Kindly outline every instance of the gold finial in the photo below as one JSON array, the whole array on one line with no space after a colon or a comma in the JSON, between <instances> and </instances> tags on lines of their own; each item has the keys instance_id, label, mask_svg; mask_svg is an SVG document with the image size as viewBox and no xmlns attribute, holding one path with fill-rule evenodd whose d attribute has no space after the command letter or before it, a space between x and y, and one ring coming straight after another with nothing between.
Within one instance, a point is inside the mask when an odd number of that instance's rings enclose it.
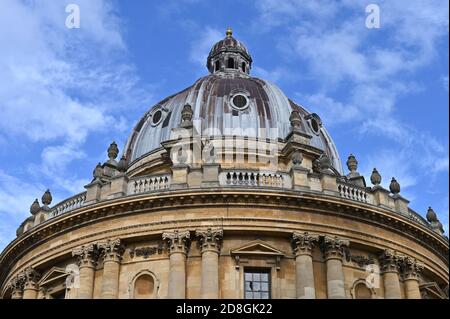
<instances>
[{"instance_id":1,"label":"gold finial","mask_svg":"<svg viewBox=\"0 0 450 319\"><path fill-rule=\"evenodd\" d=\"M226 35L227 37L231 37L233 33L232 29L229 27L228 27L226 31Z\"/></svg>"}]
</instances>

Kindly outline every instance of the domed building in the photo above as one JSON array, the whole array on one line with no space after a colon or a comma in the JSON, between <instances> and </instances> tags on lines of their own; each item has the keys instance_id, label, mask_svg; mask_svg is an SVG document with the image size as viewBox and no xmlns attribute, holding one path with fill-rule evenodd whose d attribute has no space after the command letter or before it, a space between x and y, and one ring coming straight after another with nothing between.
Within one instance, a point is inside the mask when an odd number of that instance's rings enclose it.
<instances>
[{"instance_id":1,"label":"domed building","mask_svg":"<svg viewBox=\"0 0 450 319\"><path fill-rule=\"evenodd\" d=\"M92 182L85 186L87 190L52 206L50 190L31 205L30 216L17 229L17 237L0 254L0 297L13 299L100 298L221 298L244 299L294 298L448 298L449 264L449 243L435 212L430 208L424 218L409 207L409 201L401 196L399 183L393 177L388 190L381 186L382 175L374 168L369 185L358 172L358 160L351 154L346 161L347 173L342 167L337 149L319 116L291 100L274 84L250 75L253 61L247 48L227 30L226 37L213 46L207 59L208 75L196 81L192 86L161 101L144 114L132 131L121 155L115 142L108 147L108 159L94 168Z\"/></svg>"}]
</instances>

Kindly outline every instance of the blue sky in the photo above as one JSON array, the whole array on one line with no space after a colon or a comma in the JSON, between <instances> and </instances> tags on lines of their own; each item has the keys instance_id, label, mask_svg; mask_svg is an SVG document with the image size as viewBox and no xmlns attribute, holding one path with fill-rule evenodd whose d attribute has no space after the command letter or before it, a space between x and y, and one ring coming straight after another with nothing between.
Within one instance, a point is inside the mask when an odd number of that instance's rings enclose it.
<instances>
[{"instance_id":1,"label":"blue sky","mask_svg":"<svg viewBox=\"0 0 450 319\"><path fill-rule=\"evenodd\" d=\"M387 1L320 1L292 0L226 1L188 0L168 1L44 0L0 0L0 249L15 237L15 230L29 214L29 207L35 198L40 198L47 187L51 189L55 202L82 191L90 180L96 163L106 160L106 149L112 140L117 141L121 150L134 125L145 111L160 100L191 85L198 78L207 74L205 63L207 54L214 42L224 37L225 27L232 26L235 37L247 44L254 61L252 75L273 81L292 99L319 114L334 139L344 164L349 153L355 154L359 162L359 171L368 177L375 166L383 177L384 187L394 175L402 186L402 195L411 200L410 207L424 215L430 205L436 210L448 234L449 192L448 188L449 154L448 1L393 0ZM370 2L380 5L381 29L367 29L365 8ZM81 29L68 29L65 25L67 14L64 9L69 2L80 6Z\"/></svg>"}]
</instances>

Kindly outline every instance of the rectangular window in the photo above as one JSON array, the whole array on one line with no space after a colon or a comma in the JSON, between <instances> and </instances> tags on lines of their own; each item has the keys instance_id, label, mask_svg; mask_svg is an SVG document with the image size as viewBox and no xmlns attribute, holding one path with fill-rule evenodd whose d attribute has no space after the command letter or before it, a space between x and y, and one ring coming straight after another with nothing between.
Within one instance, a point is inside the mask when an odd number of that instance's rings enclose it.
<instances>
[{"instance_id":1,"label":"rectangular window","mask_svg":"<svg viewBox=\"0 0 450 319\"><path fill-rule=\"evenodd\" d=\"M244 269L244 286L245 296L244 294L245 299L270 299L270 291L271 287L270 282L270 269L256 269L250 268L252 269Z\"/></svg>"}]
</instances>

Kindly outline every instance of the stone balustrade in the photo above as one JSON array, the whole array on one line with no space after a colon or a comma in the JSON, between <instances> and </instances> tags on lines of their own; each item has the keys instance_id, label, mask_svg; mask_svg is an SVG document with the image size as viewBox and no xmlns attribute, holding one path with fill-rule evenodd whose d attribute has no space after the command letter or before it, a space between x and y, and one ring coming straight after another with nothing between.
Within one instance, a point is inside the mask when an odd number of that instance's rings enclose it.
<instances>
[{"instance_id":1,"label":"stone balustrade","mask_svg":"<svg viewBox=\"0 0 450 319\"><path fill-rule=\"evenodd\" d=\"M224 187L231 186L263 187L287 188L288 189L292 187L291 179L289 175L284 173L277 173L267 172L255 170L223 170L219 175L219 184Z\"/></svg>"},{"instance_id":2,"label":"stone balustrade","mask_svg":"<svg viewBox=\"0 0 450 319\"><path fill-rule=\"evenodd\" d=\"M369 203L372 204L373 202L372 198L370 193L369 193L363 188L358 187L353 185L342 182L338 182L337 187L338 187L338 191L341 197L348 199L357 201L365 203Z\"/></svg>"},{"instance_id":3,"label":"stone balustrade","mask_svg":"<svg viewBox=\"0 0 450 319\"><path fill-rule=\"evenodd\" d=\"M171 180L171 174L162 174L160 175L144 176L133 179L129 181L128 186L128 190L127 195L139 194L149 192L162 190L170 188Z\"/></svg>"},{"instance_id":4,"label":"stone balustrade","mask_svg":"<svg viewBox=\"0 0 450 319\"><path fill-rule=\"evenodd\" d=\"M54 206L51 210L48 218L52 218L62 214L64 214L73 210L82 207L86 199L86 192L81 192L83 193L78 194L67 199L62 201Z\"/></svg>"},{"instance_id":5,"label":"stone balustrade","mask_svg":"<svg viewBox=\"0 0 450 319\"><path fill-rule=\"evenodd\" d=\"M219 171L218 176L218 183L219 187L230 187L237 188L242 187L269 188L277 188L295 191L293 175L283 172L271 172L259 170L231 169L224 169ZM419 214L408 208L402 211L397 211L394 205L390 206L382 205L375 195L375 191L368 188L359 187L344 180L337 178L335 186L335 195L345 199L384 207L392 210L411 220L428 228L431 228L430 224ZM165 174L149 175L136 177L126 181L125 186L126 192L119 196L131 196L146 193L172 189L172 174ZM66 199L54 206L50 211L47 219L51 219L60 215L65 214L82 206L92 204L92 202L86 202L86 191ZM387 193L385 195L388 200L394 201L395 199ZM318 190L311 187L314 192Z\"/></svg>"}]
</instances>

